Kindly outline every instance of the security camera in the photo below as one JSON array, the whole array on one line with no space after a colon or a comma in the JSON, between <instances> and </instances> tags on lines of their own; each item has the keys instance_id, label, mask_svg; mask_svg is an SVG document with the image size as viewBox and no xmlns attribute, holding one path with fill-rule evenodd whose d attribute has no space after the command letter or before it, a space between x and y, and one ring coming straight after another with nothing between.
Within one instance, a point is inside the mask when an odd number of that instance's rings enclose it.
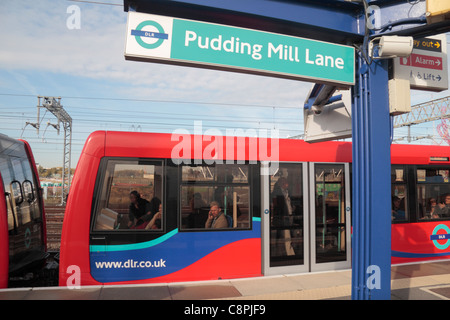
<instances>
[{"instance_id":1,"label":"security camera","mask_svg":"<svg viewBox=\"0 0 450 320\"><path fill-rule=\"evenodd\" d=\"M413 47L413 37L395 36L383 36L372 39L369 44L369 48L370 56L374 59L385 59L399 57L407 57L411 54ZM374 54L375 48L378 48L378 56L375 57ZM374 43L378 41L377 45Z\"/></svg>"}]
</instances>

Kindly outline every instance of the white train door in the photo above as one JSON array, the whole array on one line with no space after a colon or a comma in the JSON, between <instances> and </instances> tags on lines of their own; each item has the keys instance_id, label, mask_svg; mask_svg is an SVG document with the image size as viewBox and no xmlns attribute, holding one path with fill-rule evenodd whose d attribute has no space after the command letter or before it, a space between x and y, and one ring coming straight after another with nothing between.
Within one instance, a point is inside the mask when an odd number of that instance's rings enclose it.
<instances>
[{"instance_id":1,"label":"white train door","mask_svg":"<svg viewBox=\"0 0 450 320\"><path fill-rule=\"evenodd\" d=\"M351 268L350 221L350 195L349 164L301 163L279 163L277 170L268 175L262 175L262 205L263 209L262 226L262 257L263 273L267 275L310 272Z\"/></svg>"},{"instance_id":2,"label":"white train door","mask_svg":"<svg viewBox=\"0 0 450 320\"><path fill-rule=\"evenodd\" d=\"M276 171L269 175L262 175L262 197L264 212L262 220L263 262L263 272L267 275L276 274L309 272L310 267L309 238L308 193L308 170L307 163L279 163Z\"/></svg>"},{"instance_id":3,"label":"white train door","mask_svg":"<svg viewBox=\"0 0 450 320\"><path fill-rule=\"evenodd\" d=\"M340 164L310 163L310 206L311 271L318 271L344 269L351 267L351 203L350 184L349 163Z\"/></svg>"}]
</instances>

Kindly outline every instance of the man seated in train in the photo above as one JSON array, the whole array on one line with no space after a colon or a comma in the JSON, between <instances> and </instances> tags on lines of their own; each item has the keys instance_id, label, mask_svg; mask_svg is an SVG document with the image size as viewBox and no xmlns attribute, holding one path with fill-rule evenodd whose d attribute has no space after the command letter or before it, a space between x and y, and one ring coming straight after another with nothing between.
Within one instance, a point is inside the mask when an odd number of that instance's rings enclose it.
<instances>
[{"instance_id":1,"label":"man seated in train","mask_svg":"<svg viewBox=\"0 0 450 320\"><path fill-rule=\"evenodd\" d=\"M445 218L450 217L450 193L449 193L445 195L443 203L439 203L438 206L435 211L437 215L439 215L440 218Z\"/></svg>"},{"instance_id":2,"label":"man seated in train","mask_svg":"<svg viewBox=\"0 0 450 320\"><path fill-rule=\"evenodd\" d=\"M205 228L210 229L208 228L216 229L227 228L228 226L228 222L225 216L222 212L218 202L214 201L210 203L210 210L208 216L208 218L205 224Z\"/></svg>"}]
</instances>

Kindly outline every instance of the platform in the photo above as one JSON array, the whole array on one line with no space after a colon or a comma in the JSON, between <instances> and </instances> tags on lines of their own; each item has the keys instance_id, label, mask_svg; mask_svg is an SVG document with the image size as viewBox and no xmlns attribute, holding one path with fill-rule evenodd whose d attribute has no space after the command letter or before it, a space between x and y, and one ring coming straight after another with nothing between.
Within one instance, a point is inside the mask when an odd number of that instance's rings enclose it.
<instances>
[{"instance_id":1,"label":"platform","mask_svg":"<svg viewBox=\"0 0 450 320\"><path fill-rule=\"evenodd\" d=\"M351 300L351 270L338 271L274 276L240 279L142 285L112 286L88 286L77 289L69 289L61 287L8 289L0 290L0 300L162 300L305 300ZM395 266L391 267L391 300L450 300L450 261L441 261L439 262L414 264Z\"/></svg>"}]
</instances>

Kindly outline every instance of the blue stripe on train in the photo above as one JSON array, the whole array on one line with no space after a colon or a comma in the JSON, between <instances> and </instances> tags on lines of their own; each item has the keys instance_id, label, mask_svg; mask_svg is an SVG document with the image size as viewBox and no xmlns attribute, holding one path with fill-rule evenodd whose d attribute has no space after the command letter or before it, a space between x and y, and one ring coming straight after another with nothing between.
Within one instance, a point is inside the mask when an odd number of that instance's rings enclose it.
<instances>
[{"instance_id":1,"label":"blue stripe on train","mask_svg":"<svg viewBox=\"0 0 450 320\"><path fill-rule=\"evenodd\" d=\"M180 270L194 263L214 251L228 244L241 240L253 238L260 238L261 223L259 219L253 218L253 230L185 232L178 232L176 229L157 239L143 243L127 245L95 246L90 246L90 258L91 274L98 282L113 282L139 280L163 276Z\"/></svg>"},{"instance_id":2,"label":"blue stripe on train","mask_svg":"<svg viewBox=\"0 0 450 320\"><path fill-rule=\"evenodd\" d=\"M446 256L450 256L450 252L436 253L411 253L407 252L395 251L393 250L391 253L392 257L407 258L429 258Z\"/></svg>"}]
</instances>

